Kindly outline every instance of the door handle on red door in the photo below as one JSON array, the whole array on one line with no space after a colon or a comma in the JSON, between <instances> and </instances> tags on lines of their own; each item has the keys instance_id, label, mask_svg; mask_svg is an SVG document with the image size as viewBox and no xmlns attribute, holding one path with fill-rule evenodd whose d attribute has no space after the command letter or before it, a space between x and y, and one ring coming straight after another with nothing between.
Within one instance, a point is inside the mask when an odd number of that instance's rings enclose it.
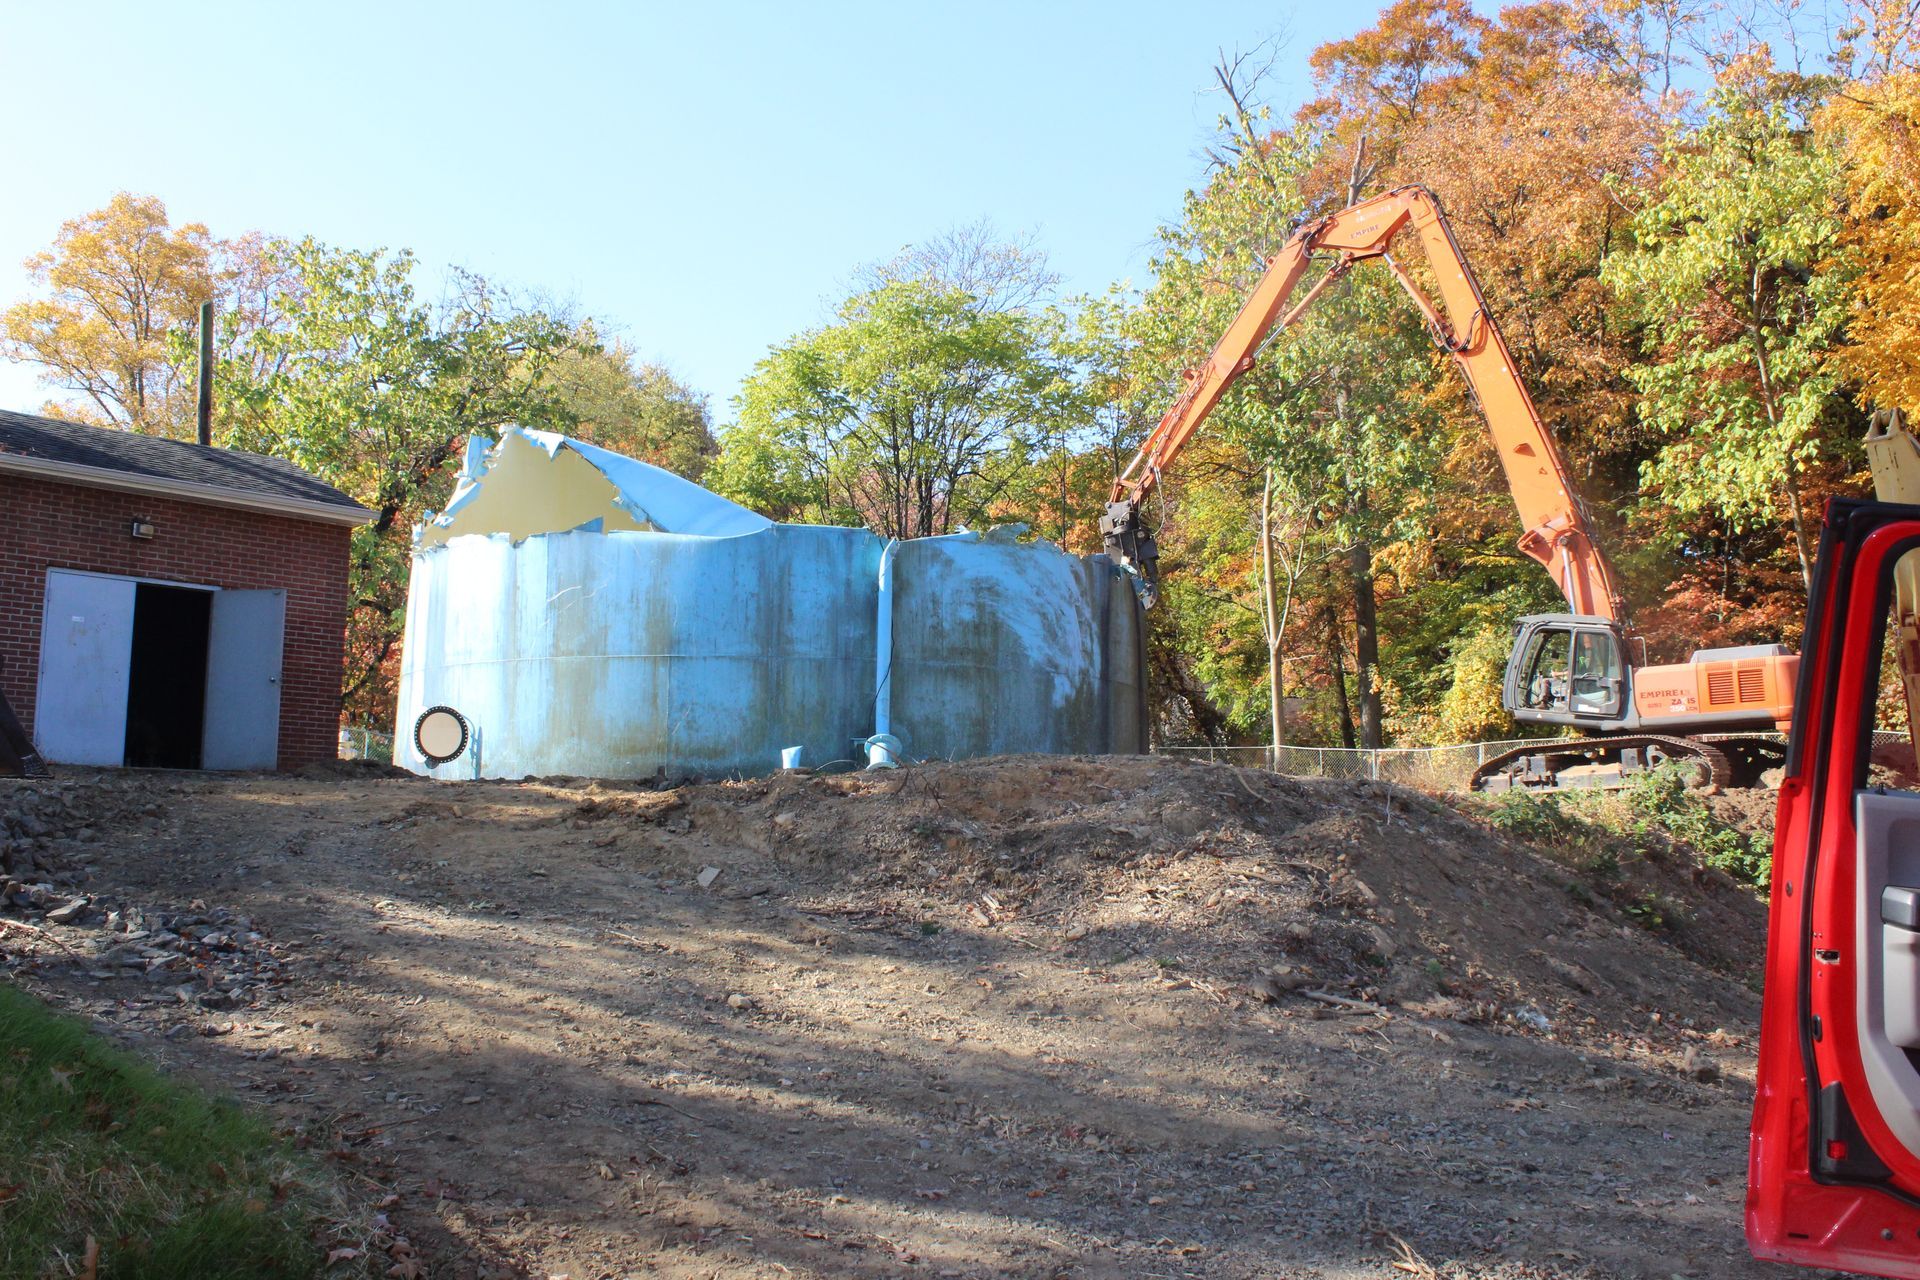
<instances>
[{"instance_id":1,"label":"door handle on red door","mask_svg":"<svg viewBox=\"0 0 1920 1280\"><path fill-rule=\"evenodd\" d=\"M1902 929L1920 931L1920 888L1896 886L1888 886L1882 892L1880 910L1881 923Z\"/></svg>"}]
</instances>

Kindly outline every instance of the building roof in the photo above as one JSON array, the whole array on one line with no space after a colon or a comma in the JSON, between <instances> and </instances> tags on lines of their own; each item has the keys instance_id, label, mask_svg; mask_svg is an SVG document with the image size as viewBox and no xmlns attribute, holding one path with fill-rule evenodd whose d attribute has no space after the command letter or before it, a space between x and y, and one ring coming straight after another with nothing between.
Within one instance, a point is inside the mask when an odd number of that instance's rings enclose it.
<instances>
[{"instance_id":1,"label":"building roof","mask_svg":"<svg viewBox=\"0 0 1920 1280\"><path fill-rule=\"evenodd\" d=\"M208 447L130 431L80 425L43 417L0 410L0 473L26 474L66 483L146 493L221 506L231 506L333 522L359 524L371 520L371 513L346 495L287 460L245 451Z\"/></svg>"}]
</instances>

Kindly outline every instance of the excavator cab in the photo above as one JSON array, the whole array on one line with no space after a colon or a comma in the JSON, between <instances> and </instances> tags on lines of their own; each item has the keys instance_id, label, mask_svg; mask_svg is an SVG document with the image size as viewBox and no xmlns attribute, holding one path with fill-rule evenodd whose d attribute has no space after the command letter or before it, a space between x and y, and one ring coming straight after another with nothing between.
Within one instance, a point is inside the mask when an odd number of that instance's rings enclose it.
<instances>
[{"instance_id":1,"label":"excavator cab","mask_svg":"<svg viewBox=\"0 0 1920 1280\"><path fill-rule=\"evenodd\" d=\"M1504 683L1503 706L1519 722L1573 731L1574 740L1520 747L1484 761L1473 776L1474 790L1498 791L1517 786L1538 790L1621 786L1633 775L1671 761L1691 761L1692 786L1753 786L1784 762L1785 744L1772 732L1784 729L1798 657L1773 644L1696 651L1685 663L1647 666L1643 640L1617 621L1592 614L1529 615L1518 622Z\"/></svg>"},{"instance_id":2,"label":"excavator cab","mask_svg":"<svg viewBox=\"0 0 1920 1280\"><path fill-rule=\"evenodd\" d=\"M1518 720L1528 723L1607 730L1621 727L1630 704L1631 687L1625 637L1616 623L1598 616L1554 614L1525 616L1517 624L1503 690L1503 705Z\"/></svg>"}]
</instances>

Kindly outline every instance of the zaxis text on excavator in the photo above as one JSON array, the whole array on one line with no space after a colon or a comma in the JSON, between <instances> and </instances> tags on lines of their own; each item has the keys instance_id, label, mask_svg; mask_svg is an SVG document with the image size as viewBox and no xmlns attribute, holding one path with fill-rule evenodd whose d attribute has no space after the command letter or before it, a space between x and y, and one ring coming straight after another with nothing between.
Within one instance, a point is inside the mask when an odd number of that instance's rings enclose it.
<instances>
[{"instance_id":1,"label":"zaxis text on excavator","mask_svg":"<svg viewBox=\"0 0 1920 1280\"><path fill-rule=\"evenodd\" d=\"M1503 681L1503 707L1520 722L1571 729L1580 739L1520 748L1488 760L1473 777L1476 790L1610 786L1667 759L1691 761L1700 785L1749 785L1782 761L1799 658L1778 643L1696 651L1687 662L1652 666L1565 462L1521 380L1498 325L1433 193L1406 185L1302 226L1274 258L1227 330L1116 481L1100 524L1108 556L1137 575L1143 597L1151 605L1157 582L1157 546L1141 520L1141 506L1233 383L1251 368L1267 337L1289 326L1348 270L1372 260L1383 264L1409 295L1434 339L1464 374L1490 430L1523 530L1518 546L1552 575L1570 611L1520 618ZM1438 294L1437 306L1392 253L1403 233L1427 255ZM1326 268L1290 308L1295 290L1317 261Z\"/></svg>"}]
</instances>

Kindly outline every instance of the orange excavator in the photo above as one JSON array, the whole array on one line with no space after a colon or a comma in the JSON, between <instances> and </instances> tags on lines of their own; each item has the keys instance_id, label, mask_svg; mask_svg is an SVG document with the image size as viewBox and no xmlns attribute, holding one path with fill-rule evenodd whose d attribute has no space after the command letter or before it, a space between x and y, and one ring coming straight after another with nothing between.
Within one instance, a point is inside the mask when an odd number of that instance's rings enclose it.
<instances>
[{"instance_id":1,"label":"orange excavator","mask_svg":"<svg viewBox=\"0 0 1920 1280\"><path fill-rule=\"evenodd\" d=\"M1233 383L1250 369L1267 338L1290 325L1348 270L1372 260L1382 263L1409 295L1437 344L1451 355L1474 393L1489 428L1523 527L1519 548L1548 571L1568 602L1569 611L1519 619L1503 684L1503 706L1522 723L1562 728L1580 737L1513 750L1485 761L1472 780L1476 790L1606 788L1667 760L1687 761L1701 786L1751 785L1786 758L1780 735L1788 728L1799 658L1779 644L1699 650L1684 664L1647 665L1645 641L1632 629L1623 595L1560 451L1540 418L1436 197L1423 187L1407 185L1300 227L1271 262L1234 320L1115 483L1100 524L1108 556L1136 575L1142 596L1151 605L1157 587L1157 546L1141 519L1141 506ZM1437 304L1392 253L1402 236L1426 256L1438 295ZM1325 269L1290 307L1296 288L1320 262Z\"/></svg>"}]
</instances>

